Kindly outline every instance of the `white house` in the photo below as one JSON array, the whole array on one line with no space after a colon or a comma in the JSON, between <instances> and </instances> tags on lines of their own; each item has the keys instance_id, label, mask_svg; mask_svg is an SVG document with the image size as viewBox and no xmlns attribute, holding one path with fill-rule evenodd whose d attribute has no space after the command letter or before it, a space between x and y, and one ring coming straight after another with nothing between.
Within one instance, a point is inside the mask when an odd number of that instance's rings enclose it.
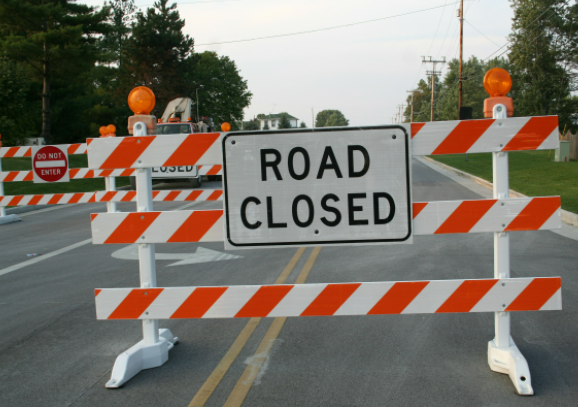
<instances>
[{"instance_id":1,"label":"white house","mask_svg":"<svg viewBox=\"0 0 578 407\"><path fill-rule=\"evenodd\" d=\"M260 123L260 130L263 130L266 123L270 130L277 129L281 118L281 114L271 114L269 115L265 115L259 119ZM287 113L285 113L292 127L296 128L299 127L299 122L298 124L299 119Z\"/></svg>"}]
</instances>

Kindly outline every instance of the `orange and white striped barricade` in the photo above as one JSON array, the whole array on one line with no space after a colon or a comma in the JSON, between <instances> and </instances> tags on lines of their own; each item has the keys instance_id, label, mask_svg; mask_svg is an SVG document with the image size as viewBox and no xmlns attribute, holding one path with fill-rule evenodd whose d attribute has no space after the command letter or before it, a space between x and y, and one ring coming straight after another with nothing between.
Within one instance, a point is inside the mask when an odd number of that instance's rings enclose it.
<instances>
[{"instance_id":1,"label":"orange and white striped barricade","mask_svg":"<svg viewBox=\"0 0 578 407\"><path fill-rule=\"evenodd\" d=\"M561 310L561 281L559 277L549 278L533 278L423 281L317 284L250 285L240 286L152 288L119 288L95 290L97 319L105 320L134 319L233 318L368 315L528 311Z\"/></svg>"},{"instance_id":2,"label":"orange and white striped barricade","mask_svg":"<svg viewBox=\"0 0 578 407\"><path fill-rule=\"evenodd\" d=\"M0 147L0 197L4 197L4 191L3 182L18 181L33 181L33 176L32 171L18 171L2 172L2 158L23 157L31 157L32 153L32 146L16 147ZM10 223L13 222L21 220L16 214L7 215L5 206L0 206L0 224ZM68 154L86 154L86 144L69 144L67 149Z\"/></svg>"},{"instance_id":3,"label":"orange and white striped barricade","mask_svg":"<svg viewBox=\"0 0 578 407\"><path fill-rule=\"evenodd\" d=\"M322 157L307 153L307 141L312 139L323 148L323 136L333 131L292 130L254 133L246 132L233 133L142 137L142 129L133 138L92 140L89 145L89 167L95 170L137 168L137 213L104 213L91 215L93 244L139 243L141 288L96 289L98 319L142 319L146 338L118 357L108 387L117 387L137 373L144 353L159 348L155 364L144 364L149 367L163 364L175 339L169 331L158 331L157 320L164 318L227 318L253 316L357 315L402 313L495 312L498 323L495 340L490 343L491 369L510 374L518 394L533 394L527 364L509 336L509 319L506 329L502 326L510 311L561 309L560 278L509 278L509 260L498 246L509 231L558 229L561 223L560 197L512 198L498 193L491 199L430 202L412 202L407 190L409 171L393 181L405 185L401 199L368 189L367 201L382 205L370 215L356 208L358 196L327 200L324 208L319 199L331 187L336 194L350 192L337 178L362 177L366 165L346 164L338 171L338 162L361 159L379 166L384 161L376 158L386 147L362 148L364 138L385 135L388 141L407 143L400 162L409 167L410 155L490 152L505 155L507 151L557 148L557 117L543 117L419 123L356 129L355 137L340 137L341 153L325 150ZM245 235L258 234L245 248L258 246L270 239L271 246L384 243L408 241L414 235L493 232L496 236L496 274L492 280L465 280L261 286L156 288L154 265L154 243L225 241L226 247L239 246L231 226L236 221L245 225ZM153 212L150 167L181 165L223 165L225 210ZM371 223L387 225L398 214L408 228L395 232L404 239L374 239L373 233L356 240L343 241L327 232L336 222L337 213L356 227L359 214L365 213L364 227ZM263 181L294 180L299 183L308 175L322 179L322 168L333 175L333 179L304 188L300 195L309 194L316 199L295 198L296 191L290 183L274 187ZM274 143L284 135L306 135L276 153ZM285 241L274 240L271 225L289 230ZM288 209L283 200L293 203L293 210L272 214L275 202L283 209ZM335 216L323 223L312 212L325 209L324 214ZM267 145L263 147L255 137L244 144L242 138L267 136ZM299 168L288 163L296 156L302 157ZM290 228L301 231L301 237L292 237ZM230 154L236 146L243 146L237 156ZM241 201L236 195L239 191L250 197ZM494 170L507 179L502 166ZM499 341L505 334L509 340L505 345ZM389 215L380 212L389 204ZM335 129L332 139L340 132L345 129ZM365 193L362 182L358 192Z\"/></svg>"}]
</instances>

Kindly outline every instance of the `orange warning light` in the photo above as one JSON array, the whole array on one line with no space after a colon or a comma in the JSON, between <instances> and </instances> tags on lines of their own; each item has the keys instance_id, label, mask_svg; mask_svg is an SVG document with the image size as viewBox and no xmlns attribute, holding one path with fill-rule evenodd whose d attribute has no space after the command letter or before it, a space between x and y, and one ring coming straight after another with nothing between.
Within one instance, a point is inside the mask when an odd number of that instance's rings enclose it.
<instances>
[{"instance_id":1,"label":"orange warning light","mask_svg":"<svg viewBox=\"0 0 578 407\"><path fill-rule=\"evenodd\" d=\"M103 135L107 134L107 126L102 126L99 128L99 132L102 136Z\"/></svg>"},{"instance_id":2,"label":"orange warning light","mask_svg":"<svg viewBox=\"0 0 578 407\"><path fill-rule=\"evenodd\" d=\"M135 115L149 115L153 109L155 105L156 100L154 94L151 89L144 86L140 86L133 89L130 93L128 97L128 103L130 108Z\"/></svg>"},{"instance_id":3,"label":"orange warning light","mask_svg":"<svg viewBox=\"0 0 578 407\"><path fill-rule=\"evenodd\" d=\"M223 124L222 122L221 128L223 132L229 132L231 130L231 126L228 122L224 122Z\"/></svg>"},{"instance_id":4,"label":"orange warning light","mask_svg":"<svg viewBox=\"0 0 578 407\"><path fill-rule=\"evenodd\" d=\"M115 134L116 130L116 126L112 124L110 124L105 128L107 129L107 133L110 134Z\"/></svg>"},{"instance_id":5,"label":"orange warning light","mask_svg":"<svg viewBox=\"0 0 578 407\"><path fill-rule=\"evenodd\" d=\"M501 68L497 67L488 71L485 76L483 82L484 87L487 93L492 97L498 97L505 96L510 90L512 86L512 81L511 77L507 71Z\"/></svg>"}]
</instances>

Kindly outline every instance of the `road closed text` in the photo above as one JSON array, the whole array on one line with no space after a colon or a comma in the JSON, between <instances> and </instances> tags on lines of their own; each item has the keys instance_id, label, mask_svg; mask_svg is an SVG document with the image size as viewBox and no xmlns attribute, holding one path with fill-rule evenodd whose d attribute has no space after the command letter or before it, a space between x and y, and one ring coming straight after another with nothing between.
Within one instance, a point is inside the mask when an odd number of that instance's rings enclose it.
<instances>
[{"instance_id":1,"label":"road closed text","mask_svg":"<svg viewBox=\"0 0 578 407\"><path fill-rule=\"evenodd\" d=\"M226 228L230 245L281 245L297 243L379 242L407 240L411 235L409 212L410 203L407 172L407 143L398 127L397 131L359 131L292 132L288 134L229 135L224 141L225 157Z\"/></svg>"},{"instance_id":2,"label":"road closed text","mask_svg":"<svg viewBox=\"0 0 578 407\"><path fill-rule=\"evenodd\" d=\"M336 227L343 221L351 225L386 224L392 221L395 215L395 203L393 198L388 192L374 192L369 196L364 192L350 193L343 195L336 191L336 193L328 193L322 196L319 203L323 211L318 215L321 222L328 227ZM352 178L360 178L368 173L371 163L369 152L363 146L351 145L347 147L347 163L339 163L331 146L326 146L318 168L311 169L311 159L307 150L302 147L296 147L290 150L286 162L288 172L293 180L301 181L310 176L322 181L327 172L332 172L334 177L339 178L347 177ZM249 205L262 205L262 200L255 196L249 196L243 200L240 211L240 215L244 226L249 229L256 229L262 226L269 228L287 228L288 223L283 219L290 219L298 227L304 228L311 226L316 216L314 203L312 197L306 194L300 194L294 197L290 205L285 202L278 202L276 207L273 196L266 196L266 220L249 221L247 214ZM283 180L279 167L282 162L282 154L276 149L260 149L260 169L262 182ZM360 218L358 213L363 211L365 205L371 205L373 215L372 219ZM346 201L346 214L342 214L340 210L334 205L342 199ZM388 204L386 213L380 213L380 200L384 200ZM301 156L301 170L296 170L295 159L296 155ZM305 208L300 216L299 209L300 205ZM361 164L356 165L355 160L356 155ZM283 209L287 209L283 213L279 213Z\"/></svg>"}]
</instances>

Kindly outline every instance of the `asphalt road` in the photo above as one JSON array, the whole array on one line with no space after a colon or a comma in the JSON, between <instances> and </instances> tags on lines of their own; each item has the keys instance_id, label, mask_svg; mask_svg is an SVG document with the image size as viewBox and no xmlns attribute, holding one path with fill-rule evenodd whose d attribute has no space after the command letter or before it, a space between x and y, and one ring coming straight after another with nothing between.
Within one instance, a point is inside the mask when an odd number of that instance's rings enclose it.
<instances>
[{"instance_id":1,"label":"asphalt road","mask_svg":"<svg viewBox=\"0 0 578 407\"><path fill-rule=\"evenodd\" d=\"M105 389L116 356L142 338L140 321L96 321L94 306L94 288L135 287L139 284L137 260L123 259L123 245L90 245L89 213L105 211L104 204L83 204L23 213L21 222L0 226L0 406L225 406L355 406L571 406L578 400L578 335L576 266L578 242L549 231L511 233L511 265L513 277L562 276L563 311L513 313L511 334L530 365L534 397L517 396L508 376L490 371L487 362L487 342L493 338L493 314L458 314L288 318L285 322L274 318L222 320L173 320L160 322L181 339L164 366L139 373L120 390ZM299 278L309 283L380 281L493 277L493 236L489 234L416 236L412 245L306 248L285 281L292 284ZM200 247L223 253L223 243L156 245L157 253L164 253L166 260L157 260L158 286L273 284L298 252L296 248L233 251L229 253L242 257L219 261L173 265L184 253L195 254ZM414 160L413 165L413 194L416 201L478 198L483 191L473 188L476 192ZM155 203L155 210L175 210L185 203ZM191 205L195 210L221 207L219 202L205 202ZM121 204L119 210L134 210L134 204ZM175 183L160 188L180 188ZM231 365L224 371L223 361Z\"/></svg>"}]
</instances>

